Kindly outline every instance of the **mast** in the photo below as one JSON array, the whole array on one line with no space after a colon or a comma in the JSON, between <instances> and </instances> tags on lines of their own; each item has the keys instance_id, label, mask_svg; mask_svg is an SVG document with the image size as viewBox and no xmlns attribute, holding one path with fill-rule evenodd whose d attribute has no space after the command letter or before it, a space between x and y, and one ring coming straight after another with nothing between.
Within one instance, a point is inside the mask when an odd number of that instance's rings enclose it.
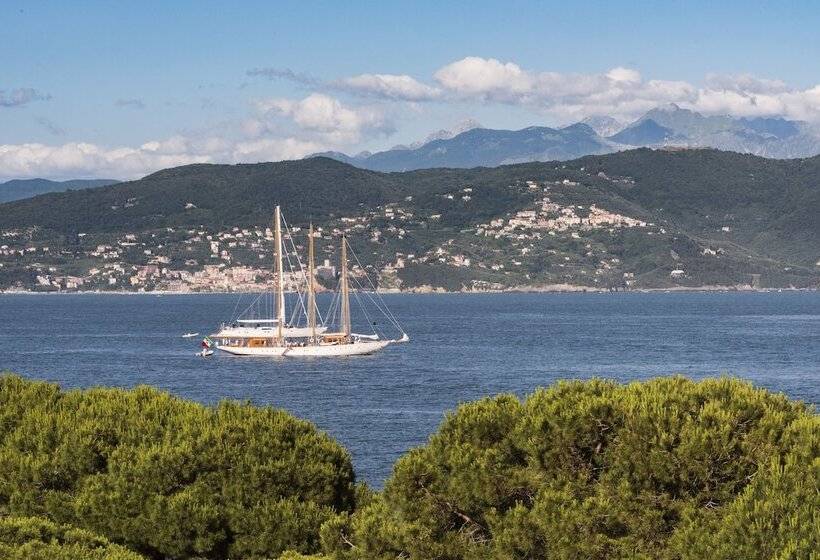
<instances>
[{"instance_id":1,"label":"mast","mask_svg":"<svg viewBox=\"0 0 820 560\"><path fill-rule=\"evenodd\" d=\"M347 254L346 238L343 234L341 242L342 243L341 252L341 290L342 294L341 309L341 319L344 335L348 338L351 334L351 328L350 307L349 296Z\"/></svg>"},{"instance_id":2,"label":"mast","mask_svg":"<svg viewBox=\"0 0 820 560\"><path fill-rule=\"evenodd\" d=\"M314 282L314 235L313 226L311 222L309 230L309 245L308 268L307 285L308 283L308 325L310 329L311 340L316 341L316 318Z\"/></svg>"},{"instance_id":3,"label":"mast","mask_svg":"<svg viewBox=\"0 0 820 560\"><path fill-rule=\"evenodd\" d=\"M275 250L276 272L276 306L277 330L277 335L280 341L284 340L285 305L283 269L283 247L281 225L281 214L280 207L277 205L275 209Z\"/></svg>"}]
</instances>

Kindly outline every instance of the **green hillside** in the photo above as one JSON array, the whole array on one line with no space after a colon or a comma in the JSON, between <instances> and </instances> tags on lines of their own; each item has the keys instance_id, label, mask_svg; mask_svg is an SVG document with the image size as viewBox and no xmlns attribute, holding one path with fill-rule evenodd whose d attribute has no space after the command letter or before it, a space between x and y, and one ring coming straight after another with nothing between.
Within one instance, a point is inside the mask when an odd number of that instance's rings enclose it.
<instances>
[{"instance_id":1,"label":"green hillside","mask_svg":"<svg viewBox=\"0 0 820 560\"><path fill-rule=\"evenodd\" d=\"M195 272L210 264L271 270L270 240L257 234L269 224L274 206L280 204L289 223L303 227L311 220L324 231L323 254L332 259L340 234L345 231L366 267L387 287L413 288L425 285L447 289L530 288L568 284L598 289L695 286L817 287L820 269L820 158L776 160L713 150L657 150L641 149L565 162L531 163L490 168L421 170L402 173L381 173L359 169L327 158L243 165L192 165L160 171L142 179L97 189L51 194L0 205L0 234L7 249L0 252L0 288L33 287L37 277L69 275L87 279L86 287L123 289L123 282L101 283L86 274L97 265L119 262L128 274L158 261L169 271ZM169 285L161 275L150 282L130 285L143 289L161 289ZM104 262L91 253L98 246L113 247ZM51 279L42 289L60 288ZM222 242L217 253L212 252L214 240Z\"/></svg>"}]
</instances>

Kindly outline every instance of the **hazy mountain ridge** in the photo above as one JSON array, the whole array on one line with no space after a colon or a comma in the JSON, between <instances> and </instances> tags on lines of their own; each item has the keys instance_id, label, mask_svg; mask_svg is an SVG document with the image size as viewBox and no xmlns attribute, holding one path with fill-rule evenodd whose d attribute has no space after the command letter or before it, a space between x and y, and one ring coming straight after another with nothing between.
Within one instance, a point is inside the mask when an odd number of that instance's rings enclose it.
<instances>
[{"instance_id":1,"label":"hazy mountain ridge","mask_svg":"<svg viewBox=\"0 0 820 560\"><path fill-rule=\"evenodd\" d=\"M426 141L408 146L399 146L386 151L349 156L338 151L319 154L363 168L381 171L402 171L438 167L466 168L479 166L490 167L512 163L535 161L568 160L588 155L604 154L639 147L662 147L666 146L710 148L780 159L808 157L820 154L820 132L803 122L771 117L739 118L724 116L707 116L672 104L649 111L631 124L625 124L606 116L589 117L578 123L560 128L534 126L515 131L480 128L476 126L452 136L447 130L434 133Z\"/></svg>"},{"instance_id":2,"label":"hazy mountain ridge","mask_svg":"<svg viewBox=\"0 0 820 560\"><path fill-rule=\"evenodd\" d=\"M17 179L0 183L0 203L23 199L51 192L59 192L70 190L93 188L114 184L119 181L108 179L88 179L57 181L36 178L34 179Z\"/></svg>"}]
</instances>

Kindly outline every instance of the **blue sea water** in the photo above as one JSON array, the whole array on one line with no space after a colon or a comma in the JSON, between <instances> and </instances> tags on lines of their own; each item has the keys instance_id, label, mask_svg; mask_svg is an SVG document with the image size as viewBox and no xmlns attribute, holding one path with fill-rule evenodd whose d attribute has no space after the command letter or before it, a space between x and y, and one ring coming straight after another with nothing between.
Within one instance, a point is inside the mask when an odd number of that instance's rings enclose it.
<instances>
[{"instance_id":1,"label":"blue sea water","mask_svg":"<svg viewBox=\"0 0 820 560\"><path fill-rule=\"evenodd\" d=\"M342 442L351 452L359 477L378 487L385 481L395 460L408 449L423 444L441 421L458 403L507 391L522 396L558 380L598 377L627 381L677 373L696 378L726 374L737 375L761 386L816 405L820 399L820 294L815 292L783 293L441 294L420 295L400 294L384 296L412 339L411 343L393 346L374 356L311 360L242 358L218 354L206 360L195 356L200 338L184 339L180 335L189 331L208 333L237 309L238 295L0 295L0 369L55 382L65 387L154 385L181 396L209 404L230 397L280 407L311 421Z\"/></svg>"}]
</instances>

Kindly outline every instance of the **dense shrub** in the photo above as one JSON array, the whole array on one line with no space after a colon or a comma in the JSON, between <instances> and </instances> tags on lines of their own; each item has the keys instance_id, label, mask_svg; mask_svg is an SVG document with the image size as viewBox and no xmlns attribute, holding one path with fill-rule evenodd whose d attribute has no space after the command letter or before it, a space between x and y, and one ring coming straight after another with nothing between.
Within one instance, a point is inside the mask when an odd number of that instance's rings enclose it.
<instances>
[{"instance_id":1,"label":"dense shrub","mask_svg":"<svg viewBox=\"0 0 820 560\"><path fill-rule=\"evenodd\" d=\"M294 418L283 411L231 402L208 408L143 386L132 390L102 389L64 392L52 384L27 381L11 375L0 377L0 515L39 516L92 531L147 556L158 558L272 558L287 550L308 554L318 551L320 525L338 513L351 511L354 504L354 481L350 457L341 446L307 422Z\"/></svg>"},{"instance_id":2,"label":"dense shrub","mask_svg":"<svg viewBox=\"0 0 820 560\"><path fill-rule=\"evenodd\" d=\"M411 451L399 460L382 494L361 505L354 515L341 515L323 525L322 536L325 552L337 558L487 559L736 558L810 558L819 548L820 421L809 407L729 378L695 383L683 378L666 378L624 386L600 381L563 383L535 392L523 402L508 394L463 405L447 418L426 446Z\"/></svg>"},{"instance_id":3,"label":"dense shrub","mask_svg":"<svg viewBox=\"0 0 820 560\"><path fill-rule=\"evenodd\" d=\"M145 560L138 554L128 550L90 532L68 526L61 526L44 519L28 517L0 517L0 558L7 560Z\"/></svg>"},{"instance_id":4,"label":"dense shrub","mask_svg":"<svg viewBox=\"0 0 820 560\"><path fill-rule=\"evenodd\" d=\"M278 410L230 402L207 408L149 388L60 391L55 385L0 376L0 558L35 560L173 558L321 560L437 559L441 560L526 559L799 559L816 557L820 535L820 419L805 405L731 379L694 382L678 377L624 385L601 381L559 383L522 401L508 394L467 404L448 416L426 445L402 456L381 494L354 484L349 455L326 435Z\"/></svg>"}]
</instances>

